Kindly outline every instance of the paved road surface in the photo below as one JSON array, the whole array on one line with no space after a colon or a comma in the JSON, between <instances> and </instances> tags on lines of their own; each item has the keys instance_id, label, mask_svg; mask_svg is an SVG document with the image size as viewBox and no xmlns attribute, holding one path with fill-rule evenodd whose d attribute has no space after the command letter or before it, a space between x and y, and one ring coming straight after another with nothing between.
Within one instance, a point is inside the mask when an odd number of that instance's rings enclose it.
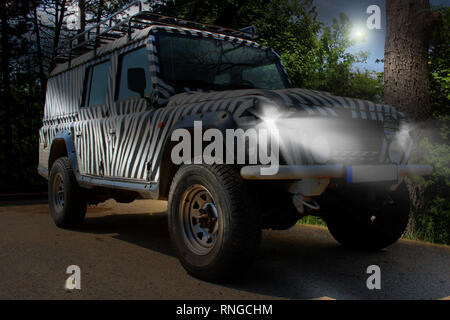
<instances>
[{"instance_id":1,"label":"paved road surface","mask_svg":"<svg viewBox=\"0 0 450 320\"><path fill-rule=\"evenodd\" d=\"M318 298L347 299L442 299L450 296L450 248L404 240L381 252L371 254L344 250L334 241L325 228L306 226L298 226L283 232L265 231L259 258L244 278L233 283L218 285L197 280L187 275L175 257L169 239L165 214L166 206L165 202L137 201L130 205L121 205L109 201L102 205L89 208L85 226L76 232L57 229L51 220L47 204L31 203L26 205L9 203L0 206L0 299L314 299ZM63 289L68 265L78 265L81 269L81 291L70 291ZM369 265L380 265L382 290L368 290L366 286L367 275L366 270Z\"/></svg>"}]
</instances>

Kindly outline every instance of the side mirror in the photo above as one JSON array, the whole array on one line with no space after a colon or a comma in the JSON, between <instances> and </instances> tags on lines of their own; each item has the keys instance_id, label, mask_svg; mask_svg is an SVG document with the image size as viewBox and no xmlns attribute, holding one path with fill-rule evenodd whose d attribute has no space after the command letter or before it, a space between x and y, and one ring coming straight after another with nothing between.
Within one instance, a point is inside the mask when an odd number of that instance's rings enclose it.
<instances>
[{"instance_id":1,"label":"side mirror","mask_svg":"<svg viewBox=\"0 0 450 320\"><path fill-rule=\"evenodd\" d=\"M128 89L131 91L139 93L141 97L144 97L145 90L147 86L146 81L146 74L144 69L142 68L131 68L129 69L128 70L127 76L128 84Z\"/></svg>"}]
</instances>

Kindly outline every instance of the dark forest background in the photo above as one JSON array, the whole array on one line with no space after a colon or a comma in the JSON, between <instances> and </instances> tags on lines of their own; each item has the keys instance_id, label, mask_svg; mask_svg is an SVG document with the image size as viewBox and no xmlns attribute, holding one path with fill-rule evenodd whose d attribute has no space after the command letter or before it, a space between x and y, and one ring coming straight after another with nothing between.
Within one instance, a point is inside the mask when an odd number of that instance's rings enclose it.
<instances>
[{"instance_id":1,"label":"dark forest background","mask_svg":"<svg viewBox=\"0 0 450 320\"><path fill-rule=\"evenodd\" d=\"M67 23L73 14L68 0L1 0L0 5L1 31L0 120L0 194L7 194L46 191L46 181L37 174L39 136L38 131L42 124L47 76L56 63L57 47L66 44L67 39L114 12L130 1L79 0L81 11L81 30L69 30ZM151 6L155 12L239 29L254 24L260 36L259 42L276 50L280 55L295 86L327 91L340 95L391 103L392 95L385 96L385 89L392 89L390 82L385 82L385 74L359 69L354 64L367 61L368 53L349 54L347 49L355 43L350 37L352 26L347 16L337 13L332 25L323 25L319 20L312 0L177 0L160 2ZM414 161L433 165L436 170L432 177L411 181L412 199L416 202L411 225L408 230L408 237L441 243L450 243L450 177L449 127L450 85L450 9L446 7L433 8L431 17L436 18L432 28L427 29L427 39L423 42L428 52L423 73L429 83L422 86L427 98L427 106L417 106L427 112L413 119L418 124L417 147ZM414 79L402 79L399 74L399 82L406 82ZM411 0L397 1L410 5ZM392 80L392 74L387 74L387 79ZM417 1L425 6L427 1ZM388 23L390 12L387 5Z\"/></svg>"}]
</instances>

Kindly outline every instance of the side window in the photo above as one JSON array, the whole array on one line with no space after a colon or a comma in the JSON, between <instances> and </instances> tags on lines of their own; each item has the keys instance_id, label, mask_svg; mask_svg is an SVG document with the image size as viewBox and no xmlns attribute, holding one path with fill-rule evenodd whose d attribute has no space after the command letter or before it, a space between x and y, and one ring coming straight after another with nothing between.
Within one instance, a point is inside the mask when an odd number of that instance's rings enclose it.
<instances>
[{"instance_id":1,"label":"side window","mask_svg":"<svg viewBox=\"0 0 450 320\"><path fill-rule=\"evenodd\" d=\"M128 90L128 70L132 68L142 68L145 70L146 78L146 85L145 94L151 94L152 90L152 86L149 67L148 54L147 48L145 47L126 53L120 56L119 65L118 83L119 87L116 93L116 100L121 100L136 97L140 97L138 93Z\"/></svg>"},{"instance_id":2,"label":"side window","mask_svg":"<svg viewBox=\"0 0 450 320\"><path fill-rule=\"evenodd\" d=\"M106 103L107 92L108 88L108 74L111 64L110 60L105 62L91 66L87 70L86 74L85 89L84 100L83 107L89 107L104 104Z\"/></svg>"}]
</instances>

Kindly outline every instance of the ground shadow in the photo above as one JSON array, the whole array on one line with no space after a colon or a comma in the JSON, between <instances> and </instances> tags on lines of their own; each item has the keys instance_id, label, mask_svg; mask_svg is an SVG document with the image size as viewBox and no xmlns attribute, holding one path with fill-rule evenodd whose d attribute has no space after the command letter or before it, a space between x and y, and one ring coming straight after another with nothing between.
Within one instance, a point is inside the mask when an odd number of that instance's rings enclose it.
<instances>
[{"instance_id":1,"label":"ground shadow","mask_svg":"<svg viewBox=\"0 0 450 320\"><path fill-rule=\"evenodd\" d=\"M254 264L235 281L219 284L225 287L280 298L307 299L327 296L336 299L438 299L450 295L450 280L448 276L450 257L448 248L411 242L400 242L385 250L374 253L368 253L346 250L333 240L326 229L313 227L297 226L292 229L284 232L265 231L259 255ZM78 231L96 234L112 234L112 237L173 257L175 253L170 242L167 225L167 217L165 213L156 214L115 214L99 217L88 217L83 228ZM366 283L369 276L366 271L369 265L379 265L382 271L382 290L368 290Z\"/></svg>"},{"instance_id":2,"label":"ground shadow","mask_svg":"<svg viewBox=\"0 0 450 320\"><path fill-rule=\"evenodd\" d=\"M170 241L167 224L167 216L165 212L160 213L146 214L115 214L99 217L87 217L83 226L79 231L88 233L99 234L113 234L113 238L129 242L136 245L165 254L169 256L175 257L175 252L171 246Z\"/></svg>"},{"instance_id":3,"label":"ground shadow","mask_svg":"<svg viewBox=\"0 0 450 320\"><path fill-rule=\"evenodd\" d=\"M24 206L28 206L40 204L47 204L49 201L45 198L25 199L14 199L16 198L8 199L4 198L0 199L0 207L11 207Z\"/></svg>"}]
</instances>

